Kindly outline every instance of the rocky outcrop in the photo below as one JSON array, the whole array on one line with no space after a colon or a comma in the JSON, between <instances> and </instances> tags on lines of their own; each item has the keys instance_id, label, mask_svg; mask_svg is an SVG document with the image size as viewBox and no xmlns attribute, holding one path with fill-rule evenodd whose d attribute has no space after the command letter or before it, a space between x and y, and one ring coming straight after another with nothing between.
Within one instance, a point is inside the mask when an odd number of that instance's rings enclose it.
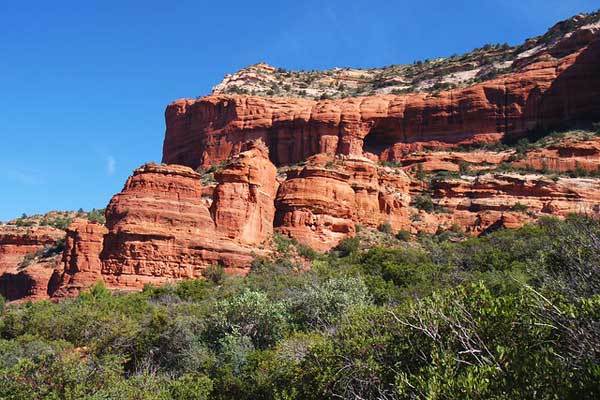
<instances>
[{"instance_id":1,"label":"rocky outcrop","mask_svg":"<svg viewBox=\"0 0 600 400\"><path fill-rule=\"evenodd\" d=\"M452 224L456 224L469 233L478 234L495 227L515 228L543 216L556 216L563 217L571 213L582 213L596 216L600 211L600 183L597 179L579 178L559 178L551 179L542 175L531 174L527 175L489 173L481 176L437 181L432 184L432 196L436 203L443 211L430 214L422 230L434 232L441 227L449 228Z\"/></svg>"},{"instance_id":2,"label":"rocky outcrop","mask_svg":"<svg viewBox=\"0 0 600 400\"><path fill-rule=\"evenodd\" d=\"M268 158L268 151L264 145L247 143L248 150L241 153L217 175L218 185L207 192L202 188L200 174L185 166L147 164L135 170L120 193L112 198L106 210L106 226L77 220L69 227L64 258L65 270L56 297L72 295L100 280L112 289L127 290L141 289L145 284L158 284L188 278L199 278L207 266L220 264L230 273L246 273L254 256L265 253L258 246L272 236L276 179L276 170ZM212 195L212 205L209 210L204 197Z\"/></svg>"},{"instance_id":3,"label":"rocky outcrop","mask_svg":"<svg viewBox=\"0 0 600 400\"><path fill-rule=\"evenodd\" d=\"M562 141L544 148L534 150L527 153L524 158L513 163L513 166L540 171L561 172L581 171L595 173L600 173L600 138L596 138L584 141L570 140Z\"/></svg>"},{"instance_id":4,"label":"rocky outcrop","mask_svg":"<svg viewBox=\"0 0 600 400\"><path fill-rule=\"evenodd\" d=\"M434 197L440 199L440 204L452 209L491 210L506 211L512 209L518 203L526 207L528 211L539 213L546 213L561 216L565 216L570 213L592 213L600 203L600 183L597 179L575 178L559 178L555 180L541 175L493 174L487 174L482 176L437 182L433 185Z\"/></svg>"},{"instance_id":5,"label":"rocky outcrop","mask_svg":"<svg viewBox=\"0 0 600 400\"><path fill-rule=\"evenodd\" d=\"M34 253L43 249L54 245L65 236L64 231L49 227L19 227L7 225L0 225L0 274L20 263L26 255Z\"/></svg>"},{"instance_id":6,"label":"rocky outcrop","mask_svg":"<svg viewBox=\"0 0 600 400\"><path fill-rule=\"evenodd\" d=\"M50 249L58 245L65 235L64 231L49 227L20 227L4 225L0 227L0 295L10 300L22 299L29 300L48 298L54 288L51 281L56 269L60 269L59 257L51 255L44 255L44 250Z\"/></svg>"},{"instance_id":7,"label":"rocky outcrop","mask_svg":"<svg viewBox=\"0 0 600 400\"><path fill-rule=\"evenodd\" d=\"M166 112L167 129L163 149L163 161L192 167L207 166L224 160L240 152L246 140L260 138L269 146L271 160L277 165L293 164L319 153L350 155L365 155L391 161L400 161L407 153L424 148L443 147L503 140L514 141L535 131L600 120L600 103L596 100L600 94L600 29L593 27L579 35L577 40L570 39L530 56L514 60L514 71L469 87L432 93L413 93L405 95L381 95L327 100L229 95L214 95L195 100L179 100L168 106Z\"/></svg>"},{"instance_id":8,"label":"rocky outcrop","mask_svg":"<svg viewBox=\"0 0 600 400\"><path fill-rule=\"evenodd\" d=\"M262 142L250 142L248 150L241 153L221 171L216 174L216 179L219 183L214 190L211 211L217 231L228 238L236 239L245 244L256 245L262 243L271 237L273 232L273 220L275 212L274 202L276 191L276 167L268 160L268 150Z\"/></svg>"},{"instance_id":9,"label":"rocky outcrop","mask_svg":"<svg viewBox=\"0 0 600 400\"><path fill-rule=\"evenodd\" d=\"M104 238L108 231L104 225L83 219L75 219L67 229L65 248L62 259L63 265L63 270L60 282L57 289L52 295L55 297L63 297L75 295L85 288L89 287L95 283L104 280L101 273L102 267L100 256L103 246Z\"/></svg>"},{"instance_id":10,"label":"rocky outcrop","mask_svg":"<svg viewBox=\"0 0 600 400\"><path fill-rule=\"evenodd\" d=\"M101 255L104 280L111 286L139 288L148 283L157 284L176 279L200 277L203 269L209 265L220 264L231 269L247 267L252 258L251 249L240 246L235 240L227 240L218 234L209 210L201 200L201 187L199 174L188 168L179 166L165 166L148 164L138 169L129 179L121 193L112 198L106 213L108 230Z\"/></svg>"},{"instance_id":11,"label":"rocky outcrop","mask_svg":"<svg viewBox=\"0 0 600 400\"><path fill-rule=\"evenodd\" d=\"M277 192L275 226L279 232L290 235L301 242L319 250L328 250L344 238L354 235L357 224L376 226L383 223L390 223L394 228L399 229L406 226L408 214L407 207L410 201L408 196L409 178L401 171L393 171L380 168L373 162L364 158L349 157L335 160L325 155L309 158L307 166L290 171Z\"/></svg>"},{"instance_id":12,"label":"rocky outcrop","mask_svg":"<svg viewBox=\"0 0 600 400\"><path fill-rule=\"evenodd\" d=\"M300 242L322 251L330 249L342 239L354 235L357 225L374 228L387 223L394 231L403 230L432 233L442 230L459 229L469 234L476 235L500 228L515 228L544 216L564 217L570 213L583 213L595 215L600 213L600 180L591 178L548 177L538 174L526 174L487 172L480 166L479 175L461 175L442 177L428 176L425 181L417 180L413 171L408 176L403 170L411 170L417 160L422 160L425 155L413 156L406 167L383 167L365 158L351 157L328 158L325 154L308 158L306 166L289 171L278 192L276 204L275 230L295 238ZM458 171L458 163L470 161L475 169L487 160L499 163L510 156L511 152L489 153L488 157L481 151L474 154L441 152L427 154L427 159L451 159L433 170Z\"/></svg>"}]
</instances>

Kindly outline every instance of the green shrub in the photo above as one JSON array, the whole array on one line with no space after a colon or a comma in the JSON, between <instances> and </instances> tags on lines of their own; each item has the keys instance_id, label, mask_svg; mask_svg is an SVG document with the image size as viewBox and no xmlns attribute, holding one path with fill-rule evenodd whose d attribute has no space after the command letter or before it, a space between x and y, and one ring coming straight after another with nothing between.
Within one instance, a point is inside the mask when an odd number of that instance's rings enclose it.
<instances>
[{"instance_id":1,"label":"green shrub","mask_svg":"<svg viewBox=\"0 0 600 400\"><path fill-rule=\"evenodd\" d=\"M383 223L378 226L378 231L383 232L381 233L389 234L389 235L393 234L393 229L390 223L388 222L384 223Z\"/></svg>"},{"instance_id":2,"label":"green shrub","mask_svg":"<svg viewBox=\"0 0 600 400\"><path fill-rule=\"evenodd\" d=\"M96 222L102 224L106 224L105 211L105 209L92 209L87 215L88 220L92 222Z\"/></svg>"},{"instance_id":3,"label":"green shrub","mask_svg":"<svg viewBox=\"0 0 600 400\"><path fill-rule=\"evenodd\" d=\"M338 253L340 257L345 257L349 256L358 252L360 244L360 239L357 237L352 237L348 238L345 238L333 249Z\"/></svg>"},{"instance_id":4,"label":"green shrub","mask_svg":"<svg viewBox=\"0 0 600 400\"><path fill-rule=\"evenodd\" d=\"M459 226L442 229L435 235L421 235L409 244L386 239L386 247L361 248L357 238L340 244L340 248L314 260L310 270L294 266L289 256L256 259L248 276L223 278L218 285L207 279L195 279L156 287L148 285L139 293L112 293L102 284L96 284L76 297L55 303L47 301L0 306L0 399L214 399L218 400L358 398L575 399L599 398L600 333L598 326L600 311L600 220L574 214L563 220L547 218L515 230L500 230L457 241Z\"/></svg>"},{"instance_id":5,"label":"green shrub","mask_svg":"<svg viewBox=\"0 0 600 400\"><path fill-rule=\"evenodd\" d=\"M275 233L273 237L273 239L275 246L277 252L284 254L288 254L291 248L294 243L293 239L292 239L285 235L279 233Z\"/></svg>"},{"instance_id":6,"label":"green shrub","mask_svg":"<svg viewBox=\"0 0 600 400\"><path fill-rule=\"evenodd\" d=\"M225 274L223 266L217 264L213 264L205 268L202 272L202 276L215 284L219 284L223 281Z\"/></svg>"},{"instance_id":7,"label":"green shrub","mask_svg":"<svg viewBox=\"0 0 600 400\"><path fill-rule=\"evenodd\" d=\"M253 345L257 348L265 348L271 346L281 338L286 330L289 318L284 303L270 301L264 293L250 290L246 290L236 296L223 300L218 303L211 323L213 331L214 338L221 338L228 334L246 336L252 340Z\"/></svg>"},{"instance_id":8,"label":"green shrub","mask_svg":"<svg viewBox=\"0 0 600 400\"><path fill-rule=\"evenodd\" d=\"M404 230L399 230L396 235L396 238L401 241L406 241L404 242L410 241L411 237L411 235L410 231Z\"/></svg>"},{"instance_id":9,"label":"green shrub","mask_svg":"<svg viewBox=\"0 0 600 400\"><path fill-rule=\"evenodd\" d=\"M525 205L519 202L516 202L511 208L512 211L523 213L527 212L528 208L527 205Z\"/></svg>"},{"instance_id":10,"label":"green shrub","mask_svg":"<svg viewBox=\"0 0 600 400\"><path fill-rule=\"evenodd\" d=\"M350 277L344 277L340 278L332 278L322 282L311 283L293 291L289 299L291 312L294 319L299 326L307 328L325 328L329 327L337 321L346 312L353 307L370 304L371 300L367 287L361 279Z\"/></svg>"},{"instance_id":11,"label":"green shrub","mask_svg":"<svg viewBox=\"0 0 600 400\"><path fill-rule=\"evenodd\" d=\"M209 400L213 387L211 379L203 375L186 374L174 380L169 383L169 391L170 395L173 400Z\"/></svg>"},{"instance_id":12,"label":"green shrub","mask_svg":"<svg viewBox=\"0 0 600 400\"><path fill-rule=\"evenodd\" d=\"M310 246L298 243L296 245L296 249L299 255L310 260L315 260L318 256L318 252L311 248Z\"/></svg>"},{"instance_id":13,"label":"green shrub","mask_svg":"<svg viewBox=\"0 0 600 400\"><path fill-rule=\"evenodd\" d=\"M430 196L425 194L423 195L418 195L414 197L413 202L414 207L420 210L422 210L430 213L433 212L435 207L433 202Z\"/></svg>"}]
</instances>

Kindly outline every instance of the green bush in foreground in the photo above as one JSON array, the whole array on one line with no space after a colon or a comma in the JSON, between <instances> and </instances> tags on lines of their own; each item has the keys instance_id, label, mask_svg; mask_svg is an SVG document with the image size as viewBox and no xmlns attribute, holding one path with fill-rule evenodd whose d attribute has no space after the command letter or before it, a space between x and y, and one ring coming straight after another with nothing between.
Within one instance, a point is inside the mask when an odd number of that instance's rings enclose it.
<instances>
[{"instance_id":1,"label":"green bush in foreground","mask_svg":"<svg viewBox=\"0 0 600 400\"><path fill-rule=\"evenodd\" d=\"M100 284L76 298L56 303L44 302L0 306L0 399L17 399L333 399L594 399L600 397L600 222L577 215L564 221L547 219L517 230L502 230L480 238L452 241L445 234L421 236L418 242L396 242L395 247L373 247L362 251L359 237L345 240L337 249L313 261L313 268L307 271L292 264L289 259L256 259L251 273L245 278L221 276L217 266L210 271L211 279L187 281L161 287L148 286L140 293L112 294ZM283 251L292 245L279 239Z\"/></svg>"}]
</instances>

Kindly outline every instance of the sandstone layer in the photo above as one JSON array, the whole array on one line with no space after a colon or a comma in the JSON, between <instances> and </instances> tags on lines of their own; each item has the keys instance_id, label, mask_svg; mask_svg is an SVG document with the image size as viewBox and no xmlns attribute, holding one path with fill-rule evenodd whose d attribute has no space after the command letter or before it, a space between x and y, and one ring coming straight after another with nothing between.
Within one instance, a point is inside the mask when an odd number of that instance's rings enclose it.
<instances>
[{"instance_id":1,"label":"sandstone layer","mask_svg":"<svg viewBox=\"0 0 600 400\"><path fill-rule=\"evenodd\" d=\"M177 100L166 108L166 131L163 149L163 164L146 164L137 169L105 208L106 225L77 218L65 231L1 227L0 239L0 293L11 300L22 299L61 298L73 295L101 280L112 290L139 290L145 285L201 277L209 266L220 265L229 273L246 274L256 256L271 254L273 232L286 235L317 250L326 252L361 229L379 229L386 232L435 233L451 230L479 236L500 228L515 228L544 216L563 217L572 212L600 215L600 133L590 129L600 116L600 24L589 22L597 14L555 26L548 33L517 48L492 47L447 61L369 71L365 81L352 70L318 79L336 86L335 99L268 96L265 84L274 85L273 76L292 78L296 91L311 74L291 74L263 66L231 76L210 97ZM402 86L411 75L419 84L401 95L379 86L374 95L346 96L333 77L340 76L365 93L367 88L390 83ZM264 96L232 95L232 85L251 80ZM66 237L63 256L37 254ZM548 135L550 129L581 127L588 129L569 136ZM431 73L440 73L461 83L449 90L433 89L450 87ZM467 62L477 64L477 74L469 78ZM73 212L53 219L62 223ZM402 77L386 75L401 70ZM522 143L524 137L536 143ZM493 56L492 62L479 58Z\"/></svg>"},{"instance_id":2,"label":"sandstone layer","mask_svg":"<svg viewBox=\"0 0 600 400\"><path fill-rule=\"evenodd\" d=\"M49 227L19 227L3 225L0 229L0 295L9 300L24 299L36 299L47 298L54 289L50 284L51 279L56 271L60 269L60 257L54 256L45 257L43 251L58 245L64 237L64 231Z\"/></svg>"},{"instance_id":3,"label":"sandstone layer","mask_svg":"<svg viewBox=\"0 0 600 400\"><path fill-rule=\"evenodd\" d=\"M390 161L399 161L407 153L425 148L443 147L486 142L513 141L536 132L600 120L600 28L593 26L581 30L530 56L514 60L512 71L485 82L467 87L433 93L419 93L354 97L332 100L225 95L214 95L195 100L178 100L167 107L166 114L167 129L163 149L163 162L180 164L192 167L206 166L225 160L241 151L244 141L260 138L269 146L271 160L277 165L293 164L319 153L367 156Z\"/></svg>"},{"instance_id":4,"label":"sandstone layer","mask_svg":"<svg viewBox=\"0 0 600 400\"><path fill-rule=\"evenodd\" d=\"M202 198L208 194L202 188L200 174L185 166L147 164L134 171L121 192L112 198L106 210L106 227L87 221L76 221L69 227L64 259L65 268L60 287L55 296L61 297L74 294L97 281L103 281L110 289L137 290L148 284L161 284L182 279L201 277L204 269L212 265L221 265L230 273L246 273L254 256L265 253L260 247L272 236L275 193L276 189L275 168L268 159L268 150L261 144L246 144L247 150L241 153L217 175L218 185L210 191L213 196L210 209Z\"/></svg>"}]
</instances>

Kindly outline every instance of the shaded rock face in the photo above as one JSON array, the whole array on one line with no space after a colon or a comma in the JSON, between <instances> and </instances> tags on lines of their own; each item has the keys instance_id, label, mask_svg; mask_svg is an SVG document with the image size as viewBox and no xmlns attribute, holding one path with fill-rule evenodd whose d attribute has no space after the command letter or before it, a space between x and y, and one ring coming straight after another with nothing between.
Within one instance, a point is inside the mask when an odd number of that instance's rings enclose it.
<instances>
[{"instance_id":1,"label":"shaded rock face","mask_svg":"<svg viewBox=\"0 0 600 400\"><path fill-rule=\"evenodd\" d=\"M167 128L163 149L163 162L186 165L193 168L214 164L240 152L246 140L260 138L269 146L271 160L277 165L295 164L317 153L371 156L382 160L399 161L406 153L426 147L452 147L457 145L518 139L532 132L600 120L600 41L600 29L590 29L576 39L568 38L551 49L514 62L516 71L470 87L440 92L436 94L416 93L405 95L382 95L318 101L298 98L269 98L252 96L214 95L197 100L179 100L166 107Z\"/></svg>"},{"instance_id":2,"label":"shaded rock face","mask_svg":"<svg viewBox=\"0 0 600 400\"><path fill-rule=\"evenodd\" d=\"M57 245L60 240L64 239L65 233L61 230L49 227L28 227L0 226L0 295L9 300L15 300L19 299L30 300L47 298L54 292L57 271L60 267L60 257L47 257L39 260L32 258L36 253L53 246ZM26 257L31 257L30 263L23 263Z\"/></svg>"}]
</instances>

